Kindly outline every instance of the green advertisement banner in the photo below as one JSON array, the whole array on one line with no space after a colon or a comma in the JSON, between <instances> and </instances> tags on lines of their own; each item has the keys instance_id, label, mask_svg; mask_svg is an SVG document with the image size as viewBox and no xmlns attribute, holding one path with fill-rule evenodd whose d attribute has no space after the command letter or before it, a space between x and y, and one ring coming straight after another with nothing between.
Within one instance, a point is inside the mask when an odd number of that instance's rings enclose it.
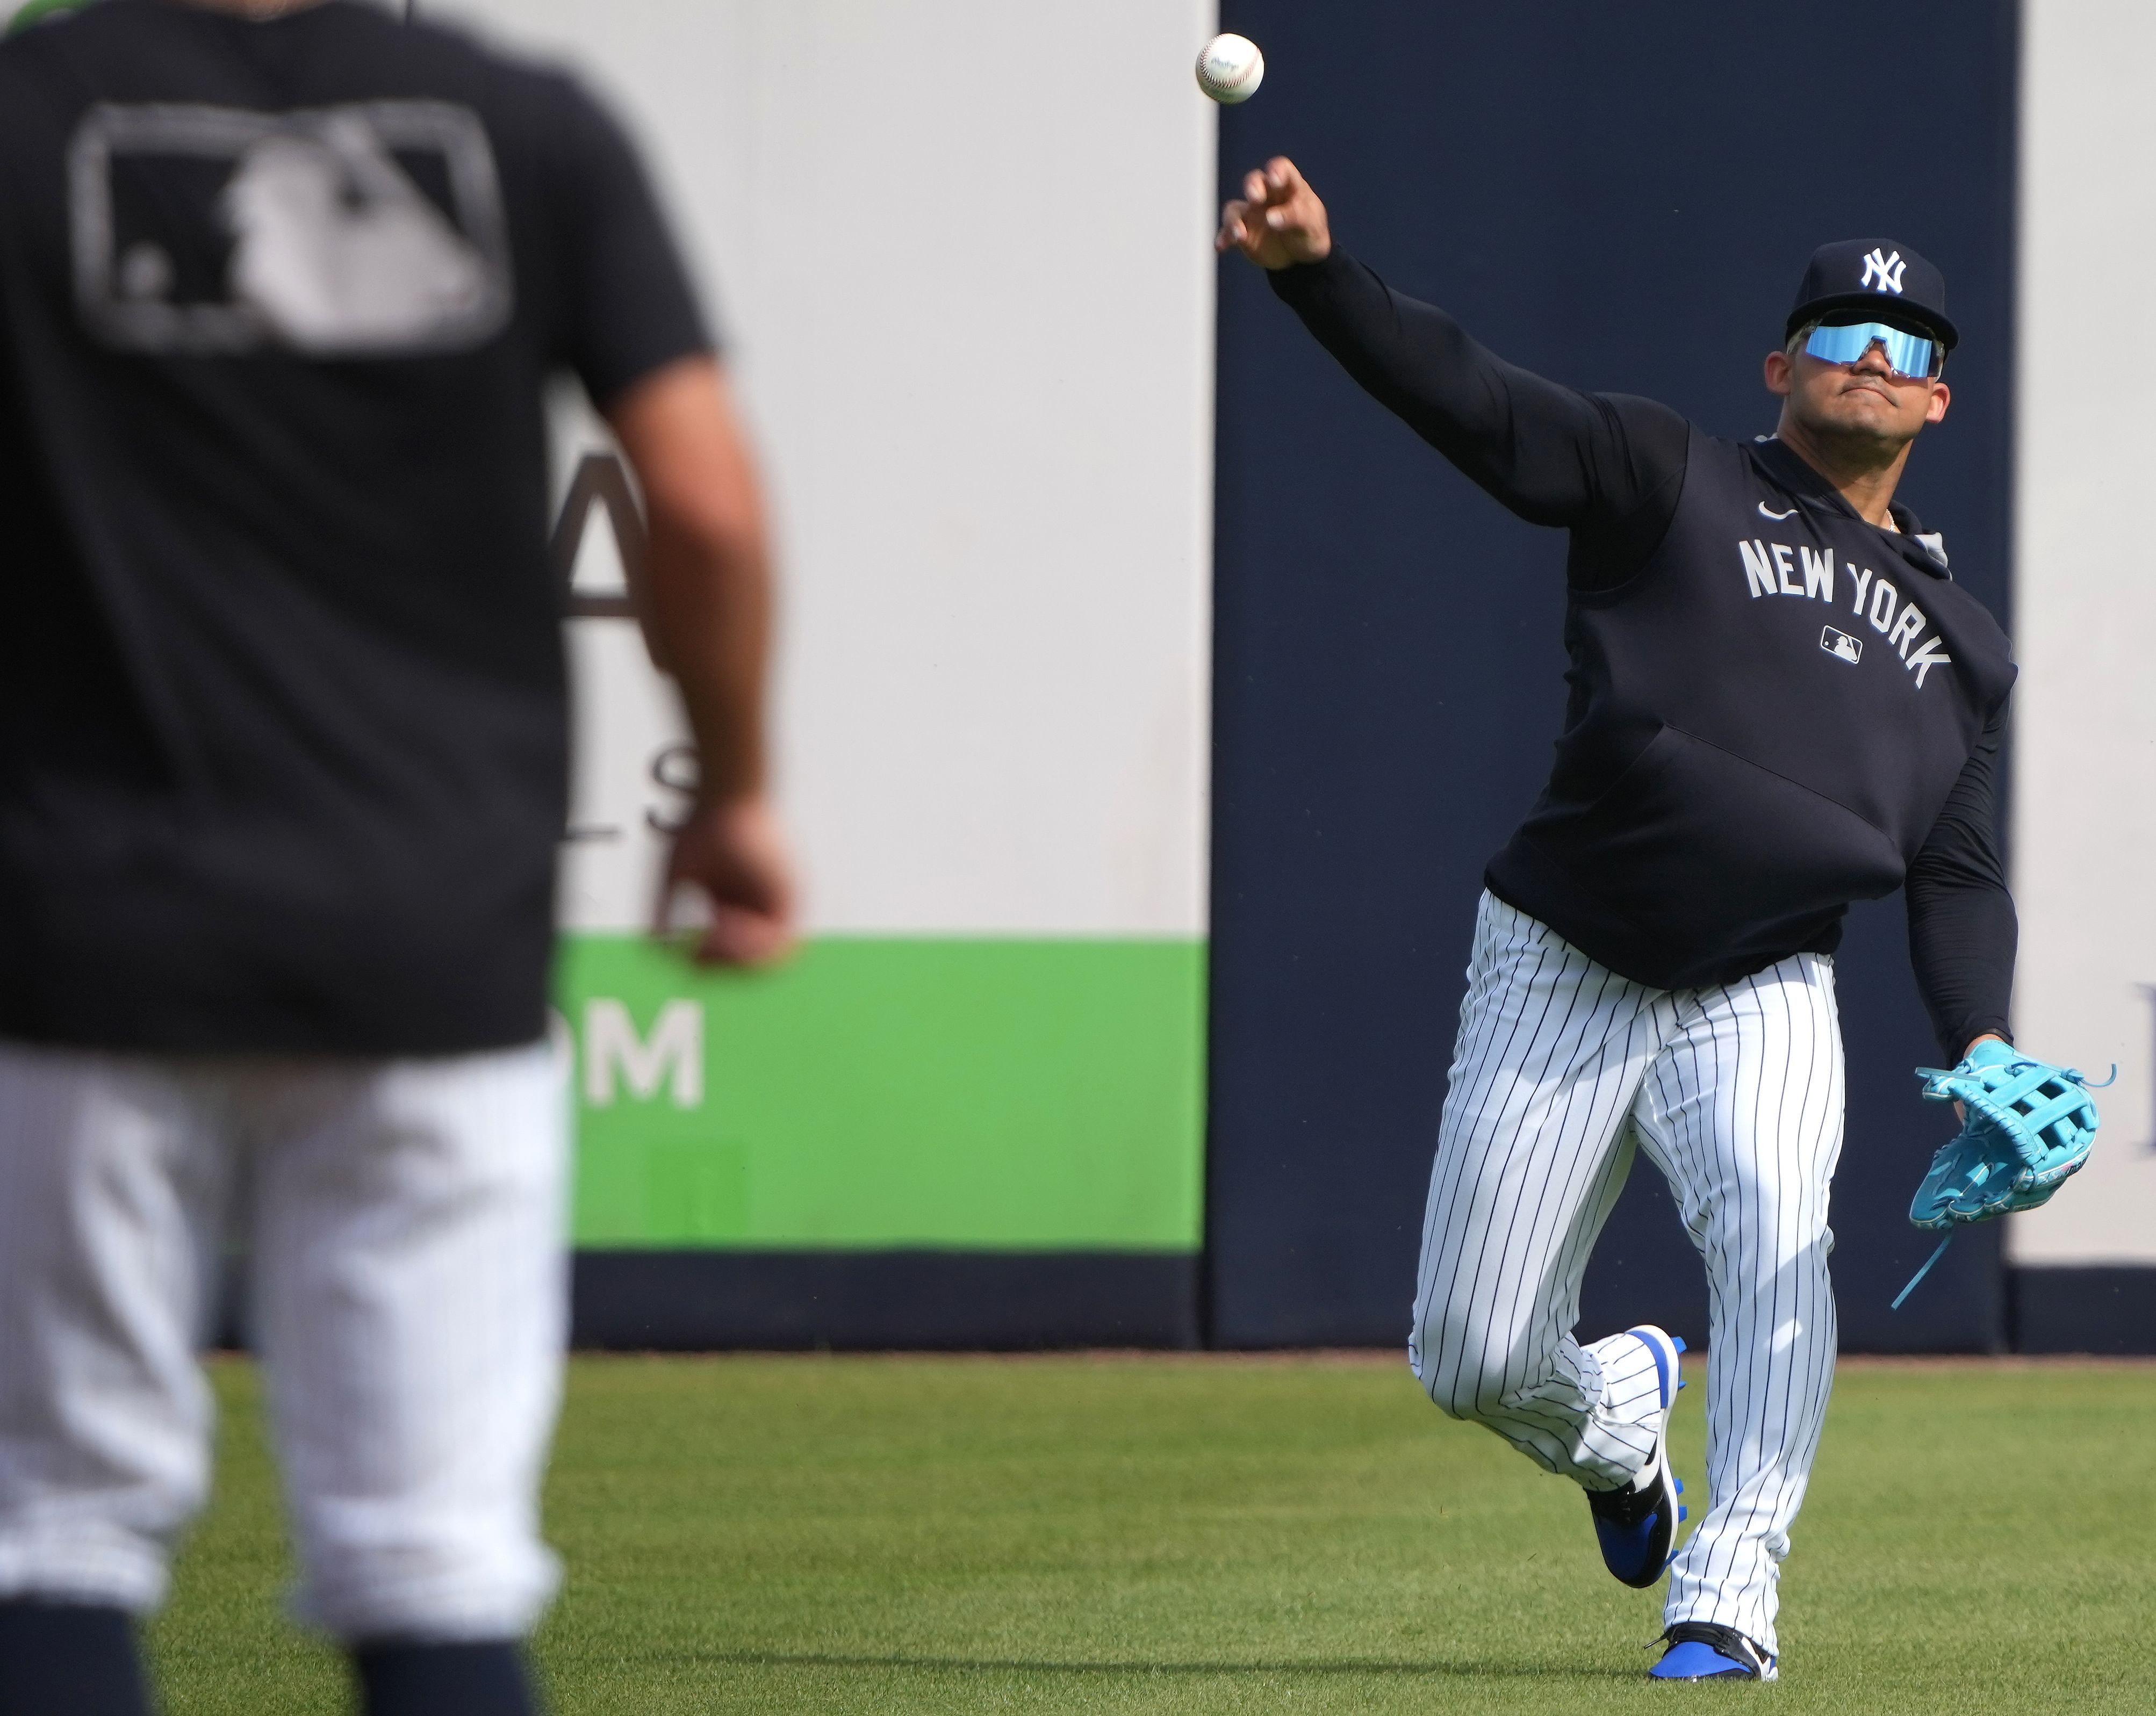
<instances>
[{"instance_id":1,"label":"green advertisement banner","mask_svg":"<svg viewBox=\"0 0 2156 1716\"><path fill-rule=\"evenodd\" d=\"M696 970L675 950L625 935L566 936L556 984L579 1117L572 1237L583 1247L1194 1251L1202 1219L1205 948L1200 940L832 938L812 941L781 971L755 976Z\"/></svg>"}]
</instances>

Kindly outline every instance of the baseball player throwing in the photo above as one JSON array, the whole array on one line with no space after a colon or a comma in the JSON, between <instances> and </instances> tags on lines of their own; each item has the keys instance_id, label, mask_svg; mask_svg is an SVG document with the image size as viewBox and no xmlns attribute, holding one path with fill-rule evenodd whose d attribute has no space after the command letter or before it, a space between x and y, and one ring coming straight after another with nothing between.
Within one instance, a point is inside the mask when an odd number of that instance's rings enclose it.
<instances>
[{"instance_id":1,"label":"baseball player throwing","mask_svg":"<svg viewBox=\"0 0 2156 1716\"><path fill-rule=\"evenodd\" d=\"M780 952L790 933L789 875L762 791L761 709L768 588L757 493L706 325L644 172L623 132L572 79L368 6L285 0L104 0L0 46L0 1708L12 1716L143 1716L131 1621L162 1601L172 1542L207 1496L210 1401L192 1351L224 1233L240 1229L309 1619L352 1651L369 1716L517 1716L531 1707L519 1647L557 1577L537 1529L537 1489L559 1391L565 1318L565 1096L545 1038L555 852L566 816L567 741L560 592L547 562L544 387L557 370L578 374L634 464L650 520L645 617L698 742L701 776L673 870L711 898L706 957L753 963Z\"/></svg>"},{"instance_id":2,"label":"baseball player throwing","mask_svg":"<svg viewBox=\"0 0 2156 1716\"><path fill-rule=\"evenodd\" d=\"M1427 1206L1409 1356L1431 1400L1583 1486L1609 1570L1642 1588L1670 1570L1661 1678L1775 1678L1777 1580L1818 1443L1836 1354L1827 1204L1843 1129L1844 1076L1831 960L1848 902L1907 889L1913 967L1948 1060L2005 1033L2017 928L1994 837L1994 785L2015 668L1994 618L1952 578L1943 544L1893 498L1913 440L1948 410L1943 358L1956 341L1940 274L1905 243L1872 238L1824 245L1811 259L1763 377L1781 403L1777 433L1752 444L1718 441L1650 400L1574 392L1504 363L1439 310L1399 295L1332 241L1323 203L1289 161L1273 159L1224 207L1217 246L1247 255L1352 376L1491 495L1528 521L1568 529L1569 704L1551 779L1525 822L1488 866ZM1580 1345L1572 1334L1585 1261L1639 1150L1667 1178L1709 1275L1708 1471L1712 1506L1671 1560L1681 1505L1665 1446L1681 1343L1647 1326Z\"/></svg>"}]
</instances>

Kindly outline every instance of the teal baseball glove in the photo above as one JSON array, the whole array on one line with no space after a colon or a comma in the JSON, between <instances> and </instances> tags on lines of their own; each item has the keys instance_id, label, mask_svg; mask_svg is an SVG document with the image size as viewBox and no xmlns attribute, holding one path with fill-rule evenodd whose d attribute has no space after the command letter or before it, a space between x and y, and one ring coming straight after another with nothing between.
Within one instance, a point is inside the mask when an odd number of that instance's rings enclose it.
<instances>
[{"instance_id":1,"label":"teal baseball glove","mask_svg":"<svg viewBox=\"0 0 2156 1716\"><path fill-rule=\"evenodd\" d=\"M2084 1074L2032 1058L1994 1038L1978 1042L1953 1070L1918 1068L1925 1100L1962 1103L1965 1117L1963 1131L1938 1150L1910 1206L1910 1220L1920 1229L1946 1231L2041 1206L2087 1161L2100 1122ZM1893 1303L1897 1309L1947 1247L1945 1239Z\"/></svg>"},{"instance_id":2,"label":"teal baseball glove","mask_svg":"<svg viewBox=\"0 0 2156 1716\"><path fill-rule=\"evenodd\" d=\"M2099 1120L2084 1074L2044 1063L1994 1038L1978 1042L1952 1071L1918 1068L1925 1100L1963 1103L1966 1117L1963 1131L1938 1150L1912 1203L1909 1219L1920 1228L1941 1229L2040 1206L2087 1160Z\"/></svg>"}]
</instances>

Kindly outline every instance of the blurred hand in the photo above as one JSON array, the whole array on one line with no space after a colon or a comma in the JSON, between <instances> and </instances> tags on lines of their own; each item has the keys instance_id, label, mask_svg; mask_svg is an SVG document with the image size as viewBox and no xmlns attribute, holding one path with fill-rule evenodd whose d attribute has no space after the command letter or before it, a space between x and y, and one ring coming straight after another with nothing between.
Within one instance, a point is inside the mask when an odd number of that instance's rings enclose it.
<instances>
[{"instance_id":1,"label":"blurred hand","mask_svg":"<svg viewBox=\"0 0 2156 1716\"><path fill-rule=\"evenodd\" d=\"M1326 207L1290 160L1278 156L1245 177L1243 197L1224 205L1215 251L1224 254L1234 248L1270 271L1323 259L1332 248Z\"/></svg>"},{"instance_id":2,"label":"blurred hand","mask_svg":"<svg viewBox=\"0 0 2156 1716\"><path fill-rule=\"evenodd\" d=\"M795 939L795 887L793 866L777 817L767 802L757 797L698 807L675 837L654 913L654 934L665 934L675 893L685 884L701 891L708 901L711 919L691 953L698 963L757 968L773 965L790 953Z\"/></svg>"}]
</instances>

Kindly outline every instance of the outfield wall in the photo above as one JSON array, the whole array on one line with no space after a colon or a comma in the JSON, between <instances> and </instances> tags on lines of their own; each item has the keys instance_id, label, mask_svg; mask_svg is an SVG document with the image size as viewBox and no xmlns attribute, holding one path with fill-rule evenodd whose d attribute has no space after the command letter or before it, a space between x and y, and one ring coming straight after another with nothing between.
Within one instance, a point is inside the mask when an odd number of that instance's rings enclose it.
<instances>
[{"instance_id":1,"label":"outfield wall","mask_svg":"<svg viewBox=\"0 0 2156 1716\"><path fill-rule=\"evenodd\" d=\"M1927 49L1922 92L1801 76L1789 44L1876 33L1865 0L1671 1L1644 23L1578 0L1466 13L1384 0L1234 0L1221 18L1268 49L1261 97L1217 119L1187 75L1212 6L1113 0L1067 14L947 0L420 0L585 69L646 141L728 336L728 362L771 475L787 582L778 721L781 792L807 867L809 940L776 976L699 976L641 936L649 884L690 763L670 694L642 658L603 513L576 557L577 803L564 867L559 1027L580 1119L575 1217L579 1338L626 1345L1393 1344L1400 1332L1480 868L1533 796L1560 707L1561 543L1507 518L1356 392L1245 267L1219 274L1204 247L1217 188L1270 151L1292 152L1328 196L1342 239L1404 287L1445 302L1504 353L1581 385L1656 394L1725 435L1766 427L1757 361L1813 241L1885 228L1944 265L1962 327L1951 418L1919 447L1905 494L1948 538L1958 575L2010 621L2020 658L2012 863L2024 929L2015 1025L2031 1048L2119 1074L2094 1165L2043 1214L1964 1235L1902 1314L1886 1304L1928 1247L1903 1212L1942 1124L1915 1100L1910 1066L1936 1058L1907 969L1899 901L1859 908L1836 965L1851 1063L1849 1133L1834 1208L1844 1345L1860 1350L2147 1350L2156 1345L2156 914L2143 883L2156 725L2136 648L2155 588L2139 565L2132 507L2155 452L2135 330L2156 243L2156 133L2138 93L2156 66L2156 22L2130 0L1911 0L1895 28ZM1582 1325L1705 1328L1700 1273L1652 1171L1637 1170L1589 1269ZM554 402L558 494L607 438L573 389ZM2047 329L2104 330L2102 363L2061 360Z\"/></svg>"}]
</instances>

